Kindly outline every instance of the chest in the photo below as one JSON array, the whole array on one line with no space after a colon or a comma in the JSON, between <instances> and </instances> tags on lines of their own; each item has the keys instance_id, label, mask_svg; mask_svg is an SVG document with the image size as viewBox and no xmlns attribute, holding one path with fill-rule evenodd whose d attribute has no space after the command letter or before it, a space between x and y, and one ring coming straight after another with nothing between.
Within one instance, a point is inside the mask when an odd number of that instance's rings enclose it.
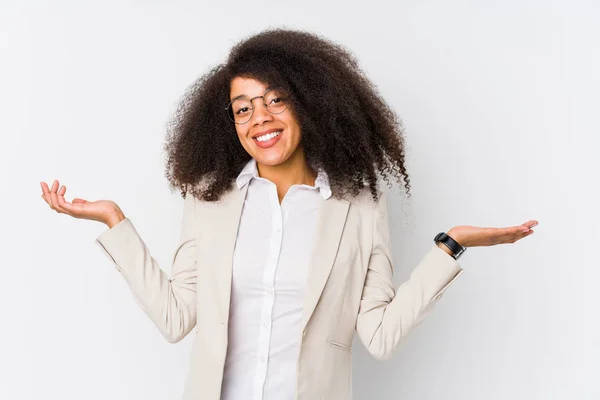
<instances>
[{"instance_id":1,"label":"chest","mask_svg":"<svg viewBox=\"0 0 600 400\"><path fill-rule=\"evenodd\" d=\"M248 294L261 293L270 289L276 289L280 295L301 296L307 279L308 267L315 244L318 216L321 204L318 192L290 192L280 204L275 194L265 190L249 190L243 206L233 254L232 287L235 292Z\"/></svg>"}]
</instances>

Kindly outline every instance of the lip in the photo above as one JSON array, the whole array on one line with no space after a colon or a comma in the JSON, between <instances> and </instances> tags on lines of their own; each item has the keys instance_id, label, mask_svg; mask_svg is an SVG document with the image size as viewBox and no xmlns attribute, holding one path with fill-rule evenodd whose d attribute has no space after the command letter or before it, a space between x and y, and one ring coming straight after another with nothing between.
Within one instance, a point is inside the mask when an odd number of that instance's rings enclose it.
<instances>
[{"instance_id":1,"label":"lip","mask_svg":"<svg viewBox=\"0 0 600 400\"><path fill-rule=\"evenodd\" d=\"M254 139L260 136L274 132L281 131L284 129L269 129L271 130L267 130L253 134L251 137L253 139Z\"/></svg>"},{"instance_id":2,"label":"lip","mask_svg":"<svg viewBox=\"0 0 600 400\"><path fill-rule=\"evenodd\" d=\"M256 138L252 139L255 145L262 149L267 149L273 147L278 143L281 138L283 134L283 130L282 129L282 133L266 141L262 142L257 139ZM271 132L272 131L268 131L267 133Z\"/></svg>"}]
</instances>

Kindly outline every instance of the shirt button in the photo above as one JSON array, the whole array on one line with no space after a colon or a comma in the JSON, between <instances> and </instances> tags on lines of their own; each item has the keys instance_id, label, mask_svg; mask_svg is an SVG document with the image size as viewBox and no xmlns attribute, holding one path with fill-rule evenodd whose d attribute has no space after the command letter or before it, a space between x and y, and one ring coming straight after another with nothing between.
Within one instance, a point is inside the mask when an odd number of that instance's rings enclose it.
<instances>
[{"instance_id":1,"label":"shirt button","mask_svg":"<svg viewBox=\"0 0 600 400\"><path fill-rule=\"evenodd\" d=\"M267 328L269 327L269 323L268 322L264 322L263 325L266 329Z\"/></svg>"}]
</instances>

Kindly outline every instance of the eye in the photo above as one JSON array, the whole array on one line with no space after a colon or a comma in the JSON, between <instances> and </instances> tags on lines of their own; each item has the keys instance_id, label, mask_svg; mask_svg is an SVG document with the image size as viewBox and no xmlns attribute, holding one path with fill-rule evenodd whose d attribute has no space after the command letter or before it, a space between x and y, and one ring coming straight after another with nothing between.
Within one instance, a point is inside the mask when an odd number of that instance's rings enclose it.
<instances>
[{"instance_id":1,"label":"eye","mask_svg":"<svg viewBox=\"0 0 600 400\"><path fill-rule=\"evenodd\" d=\"M247 113L249 110L249 108L247 107L242 107L242 108L237 111L236 110L236 115L239 115L243 113Z\"/></svg>"}]
</instances>

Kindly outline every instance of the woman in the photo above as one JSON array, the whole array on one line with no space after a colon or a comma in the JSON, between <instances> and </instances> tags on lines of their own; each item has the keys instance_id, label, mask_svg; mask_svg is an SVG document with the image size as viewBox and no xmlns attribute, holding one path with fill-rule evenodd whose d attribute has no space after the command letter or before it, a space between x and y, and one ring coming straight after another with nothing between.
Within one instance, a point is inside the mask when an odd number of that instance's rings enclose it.
<instances>
[{"instance_id":1,"label":"woman","mask_svg":"<svg viewBox=\"0 0 600 400\"><path fill-rule=\"evenodd\" d=\"M351 399L351 348L354 330L373 357L384 360L428 314L450 284L463 272L456 260L466 248L514 242L533 233L534 220L509 228L456 227L436 236L435 243L414 270L409 280L395 290L392 285L392 265L386 199L378 187L378 177L403 181L410 196L410 183L405 166L403 132L396 116L361 71L352 55L336 44L312 34L288 30L269 30L242 41L233 48L227 61L200 78L183 99L167 139L167 176L172 188L178 188L185 199L180 246L176 250L170 279L158 266L133 225L116 203L107 200L89 201L75 197L71 204L64 199L66 187L55 180L51 188L42 182L43 197L53 210L73 217L101 221L109 227L96 241L123 275L139 303L169 342L177 342L194 329L195 336L184 399Z\"/></svg>"}]
</instances>

